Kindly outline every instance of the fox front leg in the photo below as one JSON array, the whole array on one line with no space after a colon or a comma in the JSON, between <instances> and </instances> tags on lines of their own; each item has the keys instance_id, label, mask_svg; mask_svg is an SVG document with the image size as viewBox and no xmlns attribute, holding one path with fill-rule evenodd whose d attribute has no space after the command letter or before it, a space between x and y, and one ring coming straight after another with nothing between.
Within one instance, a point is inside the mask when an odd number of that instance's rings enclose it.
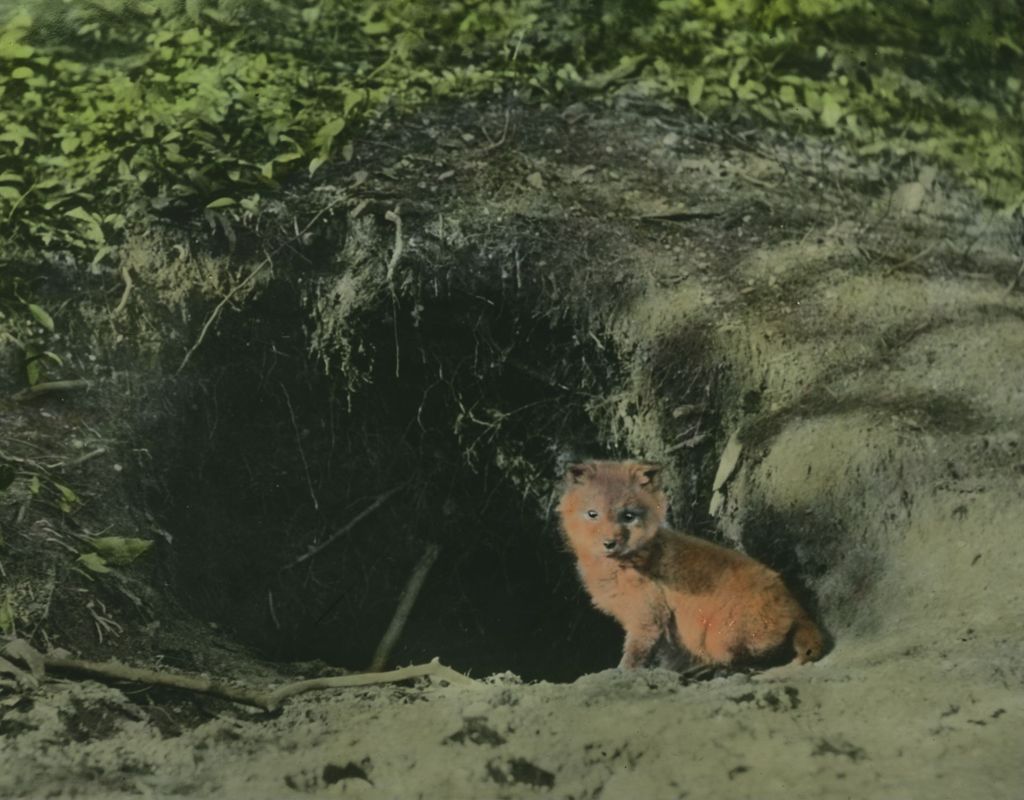
<instances>
[{"instance_id":1,"label":"fox front leg","mask_svg":"<svg viewBox=\"0 0 1024 800\"><path fill-rule=\"evenodd\" d=\"M660 631L658 627L646 628L635 630L627 630L623 648L623 655L617 668L621 669L637 669L646 666L659 639Z\"/></svg>"}]
</instances>

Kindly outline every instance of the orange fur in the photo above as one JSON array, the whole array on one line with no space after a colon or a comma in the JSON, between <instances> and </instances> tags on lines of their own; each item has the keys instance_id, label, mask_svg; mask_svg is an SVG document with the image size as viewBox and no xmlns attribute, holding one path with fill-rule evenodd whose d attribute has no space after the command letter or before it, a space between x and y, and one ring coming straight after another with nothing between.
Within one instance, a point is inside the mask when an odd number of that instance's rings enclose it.
<instances>
[{"instance_id":1,"label":"orange fur","mask_svg":"<svg viewBox=\"0 0 1024 800\"><path fill-rule=\"evenodd\" d=\"M743 659L769 655L791 642L797 664L819 659L825 646L819 629L785 587L777 573L748 556L665 527L666 497L657 484L658 466L636 462L590 461L570 467L566 477L566 488L559 505L563 531L576 556L580 575L596 607L615 618L626 632L621 668L642 667L660 637L666 635L703 663L729 665Z\"/></svg>"}]
</instances>

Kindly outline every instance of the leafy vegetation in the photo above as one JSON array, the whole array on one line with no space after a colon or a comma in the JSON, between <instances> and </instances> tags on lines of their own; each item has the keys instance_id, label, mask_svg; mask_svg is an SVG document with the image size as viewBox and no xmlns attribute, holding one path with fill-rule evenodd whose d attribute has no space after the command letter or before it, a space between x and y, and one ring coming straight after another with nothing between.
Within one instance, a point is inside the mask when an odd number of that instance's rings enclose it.
<instances>
[{"instance_id":1,"label":"leafy vegetation","mask_svg":"<svg viewBox=\"0 0 1024 800\"><path fill-rule=\"evenodd\" d=\"M601 93L628 79L648 93L682 99L705 113L749 113L777 124L825 129L858 143L864 152L918 155L949 164L999 204L1017 208L1023 201L1021 50L1013 35L1022 22L1020 8L1009 0L992 0L972 5L905 0L889 4L852 0L666 0L634 4L621 0L418 2L325 0L307 5L275 0L96 2L45 1L7 19L1 34L0 210L13 245L42 252L65 251L96 266L105 262L126 227L154 216L219 211L241 219L258 211L261 199L292 174L312 175L329 159L344 155L353 129L389 108L408 109L439 98L516 90L525 98L563 93Z\"/></svg>"},{"instance_id":2,"label":"leafy vegetation","mask_svg":"<svg viewBox=\"0 0 1024 800\"><path fill-rule=\"evenodd\" d=\"M40 283L50 264L67 274L118 273L118 245L129 231L164 222L206 221L227 232L257 224L264 207L285 182L315 179L326 164L351 159L354 134L381 116L444 100L514 95L522 103L610 98L618 91L692 107L696 112L833 135L868 153L941 162L1006 210L1024 206L1024 116L1021 81L1024 54L1016 38L1024 13L1013 0L985 0L970 7L948 0L877 3L866 0L560 0L471 0L437 3L420 0L30 0L0 23L0 341L20 354L23 381L41 389L65 370L58 348L62 316L74 294L44 294ZM1 461L0 493L19 479L31 497L48 494L64 515L74 513L79 500L71 488ZM100 551L83 554L83 565L98 572L116 556Z\"/></svg>"}]
</instances>

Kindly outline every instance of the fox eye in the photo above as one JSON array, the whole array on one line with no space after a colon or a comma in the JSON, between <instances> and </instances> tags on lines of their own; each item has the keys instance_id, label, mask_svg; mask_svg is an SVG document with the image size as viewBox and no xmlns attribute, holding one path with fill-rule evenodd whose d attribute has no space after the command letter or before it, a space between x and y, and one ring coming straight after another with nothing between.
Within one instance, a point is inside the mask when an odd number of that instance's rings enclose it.
<instances>
[{"instance_id":1,"label":"fox eye","mask_svg":"<svg viewBox=\"0 0 1024 800\"><path fill-rule=\"evenodd\" d=\"M588 517L592 519L597 519L599 515L599 513L595 510L591 509L586 512Z\"/></svg>"},{"instance_id":2,"label":"fox eye","mask_svg":"<svg viewBox=\"0 0 1024 800\"><path fill-rule=\"evenodd\" d=\"M631 522L635 520L638 516L633 512L628 511L623 513L622 517L625 522Z\"/></svg>"}]
</instances>

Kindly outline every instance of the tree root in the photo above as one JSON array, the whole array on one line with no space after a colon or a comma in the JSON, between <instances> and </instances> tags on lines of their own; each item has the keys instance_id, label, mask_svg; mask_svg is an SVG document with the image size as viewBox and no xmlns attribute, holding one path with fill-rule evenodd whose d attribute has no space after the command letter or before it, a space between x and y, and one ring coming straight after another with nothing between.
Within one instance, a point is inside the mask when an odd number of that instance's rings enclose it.
<instances>
[{"instance_id":1,"label":"tree root","mask_svg":"<svg viewBox=\"0 0 1024 800\"><path fill-rule=\"evenodd\" d=\"M437 658L425 664L415 665L384 672L371 672L309 679L286 684L270 691L260 691L231 685L205 676L187 675L129 666L114 661L102 662L73 658L55 654L40 654L23 641L15 639L7 643L2 652L9 658L22 661L35 676L41 678L46 671L71 673L99 679L157 685L210 695L245 705L253 706L269 712L277 710L283 701L295 695L309 691L353 687L395 682L423 677L460 685L478 685L476 681L439 662Z\"/></svg>"},{"instance_id":2,"label":"tree root","mask_svg":"<svg viewBox=\"0 0 1024 800\"><path fill-rule=\"evenodd\" d=\"M322 542L309 548L306 553L301 555L281 568L281 571L291 569L312 558L332 544L354 527L361 521L383 505L390 497L406 486L402 483L393 487L377 497L369 506Z\"/></svg>"}]
</instances>

